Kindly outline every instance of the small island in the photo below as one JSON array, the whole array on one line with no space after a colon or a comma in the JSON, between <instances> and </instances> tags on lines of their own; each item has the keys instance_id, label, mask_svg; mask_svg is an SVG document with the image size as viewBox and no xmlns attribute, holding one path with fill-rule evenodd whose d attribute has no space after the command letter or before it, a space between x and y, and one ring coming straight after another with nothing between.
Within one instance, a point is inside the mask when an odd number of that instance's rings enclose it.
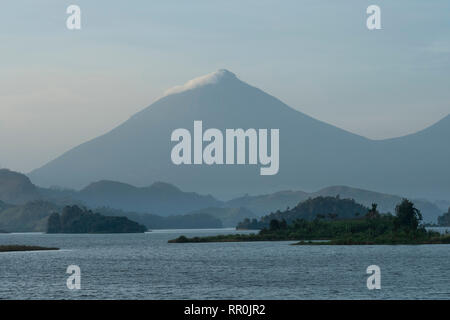
<instances>
[{"instance_id":1,"label":"small island","mask_svg":"<svg viewBox=\"0 0 450 320\"><path fill-rule=\"evenodd\" d=\"M9 252L28 251L36 251L55 250L59 250L59 248L55 248L51 247L47 248L47 247L34 246L20 245L0 245L0 253L3 252Z\"/></svg>"},{"instance_id":2,"label":"small island","mask_svg":"<svg viewBox=\"0 0 450 320\"><path fill-rule=\"evenodd\" d=\"M49 216L47 224L47 233L143 233L147 231L146 227L125 217L118 217L106 216L90 211L92 210L83 209L75 205L64 207L61 214L55 212Z\"/></svg>"},{"instance_id":3,"label":"small island","mask_svg":"<svg viewBox=\"0 0 450 320\"><path fill-rule=\"evenodd\" d=\"M412 244L450 244L450 235L427 230L420 223L422 219L421 213L410 200L404 199L396 208L396 215L386 214L380 214L377 209L377 205L373 204L371 209L366 208L349 199L339 199L339 197L318 197L301 203L292 209L288 209L284 212L276 212L257 220L245 220L237 226L242 229L247 226L261 229L258 233L248 234L238 234L188 238L184 236L168 241L172 243L219 242L268 241L298 241L297 245L389 245ZM366 211L366 215L360 215L361 209ZM357 208L358 212L352 211Z\"/></svg>"}]
</instances>

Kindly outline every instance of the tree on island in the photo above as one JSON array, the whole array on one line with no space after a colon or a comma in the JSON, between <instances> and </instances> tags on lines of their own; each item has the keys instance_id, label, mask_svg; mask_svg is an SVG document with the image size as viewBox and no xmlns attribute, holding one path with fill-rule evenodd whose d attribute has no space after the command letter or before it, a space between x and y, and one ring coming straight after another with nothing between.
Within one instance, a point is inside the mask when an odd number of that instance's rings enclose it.
<instances>
[{"instance_id":1,"label":"tree on island","mask_svg":"<svg viewBox=\"0 0 450 320\"><path fill-rule=\"evenodd\" d=\"M372 203L372 207L371 208L366 215L366 218L371 219L375 219L380 217L380 213L378 212L377 207L378 205L376 203Z\"/></svg>"},{"instance_id":2,"label":"tree on island","mask_svg":"<svg viewBox=\"0 0 450 320\"><path fill-rule=\"evenodd\" d=\"M272 219L270 222L270 227L269 225L270 230L274 231L275 230L286 229L287 227L287 223L284 219L281 221L275 220L277 219Z\"/></svg>"},{"instance_id":3,"label":"tree on island","mask_svg":"<svg viewBox=\"0 0 450 320\"><path fill-rule=\"evenodd\" d=\"M420 221L423 219L420 210L417 209L412 202L407 199L403 199L401 203L396 206L395 211L396 212L395 227L398 229L404 229L412 231L416 231L418 229Z\"/></svg>"}]
</instances>

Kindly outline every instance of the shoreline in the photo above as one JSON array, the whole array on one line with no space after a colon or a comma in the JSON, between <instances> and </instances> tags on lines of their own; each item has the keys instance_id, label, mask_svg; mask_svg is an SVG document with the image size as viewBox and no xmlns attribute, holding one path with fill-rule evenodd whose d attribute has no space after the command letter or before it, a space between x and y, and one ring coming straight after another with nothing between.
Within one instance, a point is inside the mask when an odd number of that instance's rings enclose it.
<instances>
[{"instance_id":1,"label":"shoreline","mask_svg":"<svg viewBox=\"0 0 450 320\"><path fill-rule=\"evenodd\" d=\"M450 237L448 238L425 241L409 241L411 242L404 241L394 242L396 241L391 242L363 241L352 241L340 240L318 241L299 241L291 245L335 245L333 246L345 245L349 246L356 245L360 246L369 245L387 245L391 246L404 245L425 245L450 244Z\"/></svg>"}]
</instances>

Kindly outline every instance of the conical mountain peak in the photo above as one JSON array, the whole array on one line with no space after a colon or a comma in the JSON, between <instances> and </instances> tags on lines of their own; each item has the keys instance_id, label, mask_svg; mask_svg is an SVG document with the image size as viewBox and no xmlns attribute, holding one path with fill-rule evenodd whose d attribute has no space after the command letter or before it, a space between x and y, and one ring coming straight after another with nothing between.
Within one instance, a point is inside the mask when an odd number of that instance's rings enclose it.
<instances>
[{"instance_id":1,"label":"conical mountain peak","mask_svg":"<svg viewBox=\"0 0 450 320\"><path fill-rule=\"evenodd\" d=\"M169 96L158 100L109 132L74 148L30 174L31 181L42 186L60 185L66 187L79 188L93 181L106 179L142 186L148 186L157 181L165 181L181 189L227 197L247 193L267 193L282 189L317 189L331 185L352 185L363 189L382 190L386 193L444 197L450 193L450 175L448 167L450 156L448 141L450 134L448 116L425 131L397 139L373 141L312 118L290 107L271 95L239 79L231 71L220 70L189 81L169 91ZM243 164L226 165L226 133L228 129L253 129L258 132L257 149L259 154L260 129L279 130L279 173L269 176L261 176L258 166L248 164L250 145L247 138L244 147L245 160ZM175 165L171 159L173 148L182 141L172 141L174 130L185 129L190 135L187 150L191 148L191 160L193 164L196 148L201 157L211 142L195 138L195 121L202 121L202 127L197 135L201 137L209 129L218 129L222 134L222 162L213 164ZM155 184L152 189L171 190L170 185Z\"/></svg>"}]
</instances>

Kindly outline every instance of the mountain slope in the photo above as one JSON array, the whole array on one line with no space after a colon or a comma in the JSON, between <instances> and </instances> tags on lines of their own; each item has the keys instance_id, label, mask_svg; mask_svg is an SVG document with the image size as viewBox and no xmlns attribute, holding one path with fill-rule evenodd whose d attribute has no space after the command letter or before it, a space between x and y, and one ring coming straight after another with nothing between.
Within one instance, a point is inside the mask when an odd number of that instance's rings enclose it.
<instances>
[{"instance_id":1,"label":"mountain slope","mask_svg":"<svg viewBox=\"0 0 450 320\"><path fill-rule=\"evenodd\" d=\"M199 209L212 206L220 206L222 203L209 195L204 196L193 192L184 192L173 185L161 182L157 182L148 187L139 188L128 184L112 181L100 181L91 184L73 196L77 199L81 201L92 208L106 206L127 211L133 211L147 213L152 213L164 216L176 214L183 214L193 210Z\"/></svg>"},{"instance_id":2,"label":"mountain slope","mask_svg":"<svg viewBox=\"0 0 450 320\"><path fill-rule=\"evenodd\" d=\"M2 211L7 209L11 207L13 207L13 205L8 204L0 200L0 212L2 212Z\"/></svg>"},{"instance_id":3,"label":"mountain slope","mask_svg":"<svg viewBox=\"0 0 450 320\"><path fill-rule=\"evenodd\" d=\"M375 177L371 180L381 185L384 181L385 188L375 188L384 192L393 193L408 194L431 199L438 199L441 197L448 200L450 191L450 149L447 144L450 139L450 115L448 115L433 125L416 133L397 138L378 141L374 141L374 161L370 161L370 168L373 168L371 174Z\"/></svg>"},{"instance_id":4,"label":"mountain slope","mask_svg":"<svg viewBox=\"0 0 450 320\"><path fill-rule=\"evenodd\" d=\"M295 207L298 203L307 199L311 196L310 193L305 192L301 191L280 191L271 194L267 194L254 196L247 195L230 200L225 203L226 206L231 207L243 207L248 209L253 212L258 216L265 215L278 210L284 210L288 207Z\"/></svg>"},{"instance_id":5,"label":"mountain slope","mask_svg":"<svg viewBox=\"0 0 450 320\"><path fill-rule=\"evenodd\" d=\"M45 232L46 230L48 217L54 212L58 211L61 208L51 203L37 200L39 201L31 201L24 205L14 206L0 212L0 229L9 232Z\"/></svg>"},{"instance_id":6,"label":"mountain slope","mask_svg":"<svg viewBox=\"0 0 450 320\"><path fill-rule=\"evenodd\" d=\"M24 204L29 201L40 199L40 195L36 186L32 184L28 177L20 173L15 172L5 169L0 169L0 201L2 201L11 204Z\"/></svg>"},{"instance_id":7,"label":"mountain slope","mask_svg":"<svg viewBox=\"0 0 450 320\"><path fill-rule=\"evenodd\" d=\"M153 214L132 212L126 212L121 210L103 207L93 210L107 216L123 216L133 221L135 221L146 226L149 230L160 229L194 229L217 228L222 228L223 224L221 220L211 215L204 213L195 213L180 215L173 215L165 217Z\"/></svg>"},{"instance_id":8,"label":"mountain slope","mask_svg":"<svg viewBox=\"0 0 450 320\"><path fill-rule=\"evenodd\" d=\"M328 185L351 185L384 192L445 199L450 192L450 149L446 145L450 137L450 116L435 125L416 134L395 139L373 141L317 120L291 108L276 98L239 80L232 72L220 70L212 74L192 80L183 86L170 90L168 94L108 133L76 147L30 174L31 181L44 186L56 185L80 188L92 181L105 180L123 181L135 185L146 185L158 181L166 181L185 189L227 197L248 193L254 194L272 192L282 189L318 189ZM192 132L194 120L202 120L204 129L217 128L221 130L239 128L280 129L280 169L277 175L260 177L258 165L175 165L170 161L171 149L175 144L170 141L172 131L178 128L186 128Z\"/></svg>"},{"instance_id":9,"label":"mountain slope","mask_svg":"<svg viewBox=\"0 0 450 320\"><path fill-rule=\"evenodd\" d=\"M237 208L224 208L210 207L191 212L190 214L194 214L198 215L200 214L209 215L220 220L222 223L223 227L229 227L234 228L241 221L247 218L248 219L257 218L250 210L241 207Z\"/></svg>"}]
</instances>

